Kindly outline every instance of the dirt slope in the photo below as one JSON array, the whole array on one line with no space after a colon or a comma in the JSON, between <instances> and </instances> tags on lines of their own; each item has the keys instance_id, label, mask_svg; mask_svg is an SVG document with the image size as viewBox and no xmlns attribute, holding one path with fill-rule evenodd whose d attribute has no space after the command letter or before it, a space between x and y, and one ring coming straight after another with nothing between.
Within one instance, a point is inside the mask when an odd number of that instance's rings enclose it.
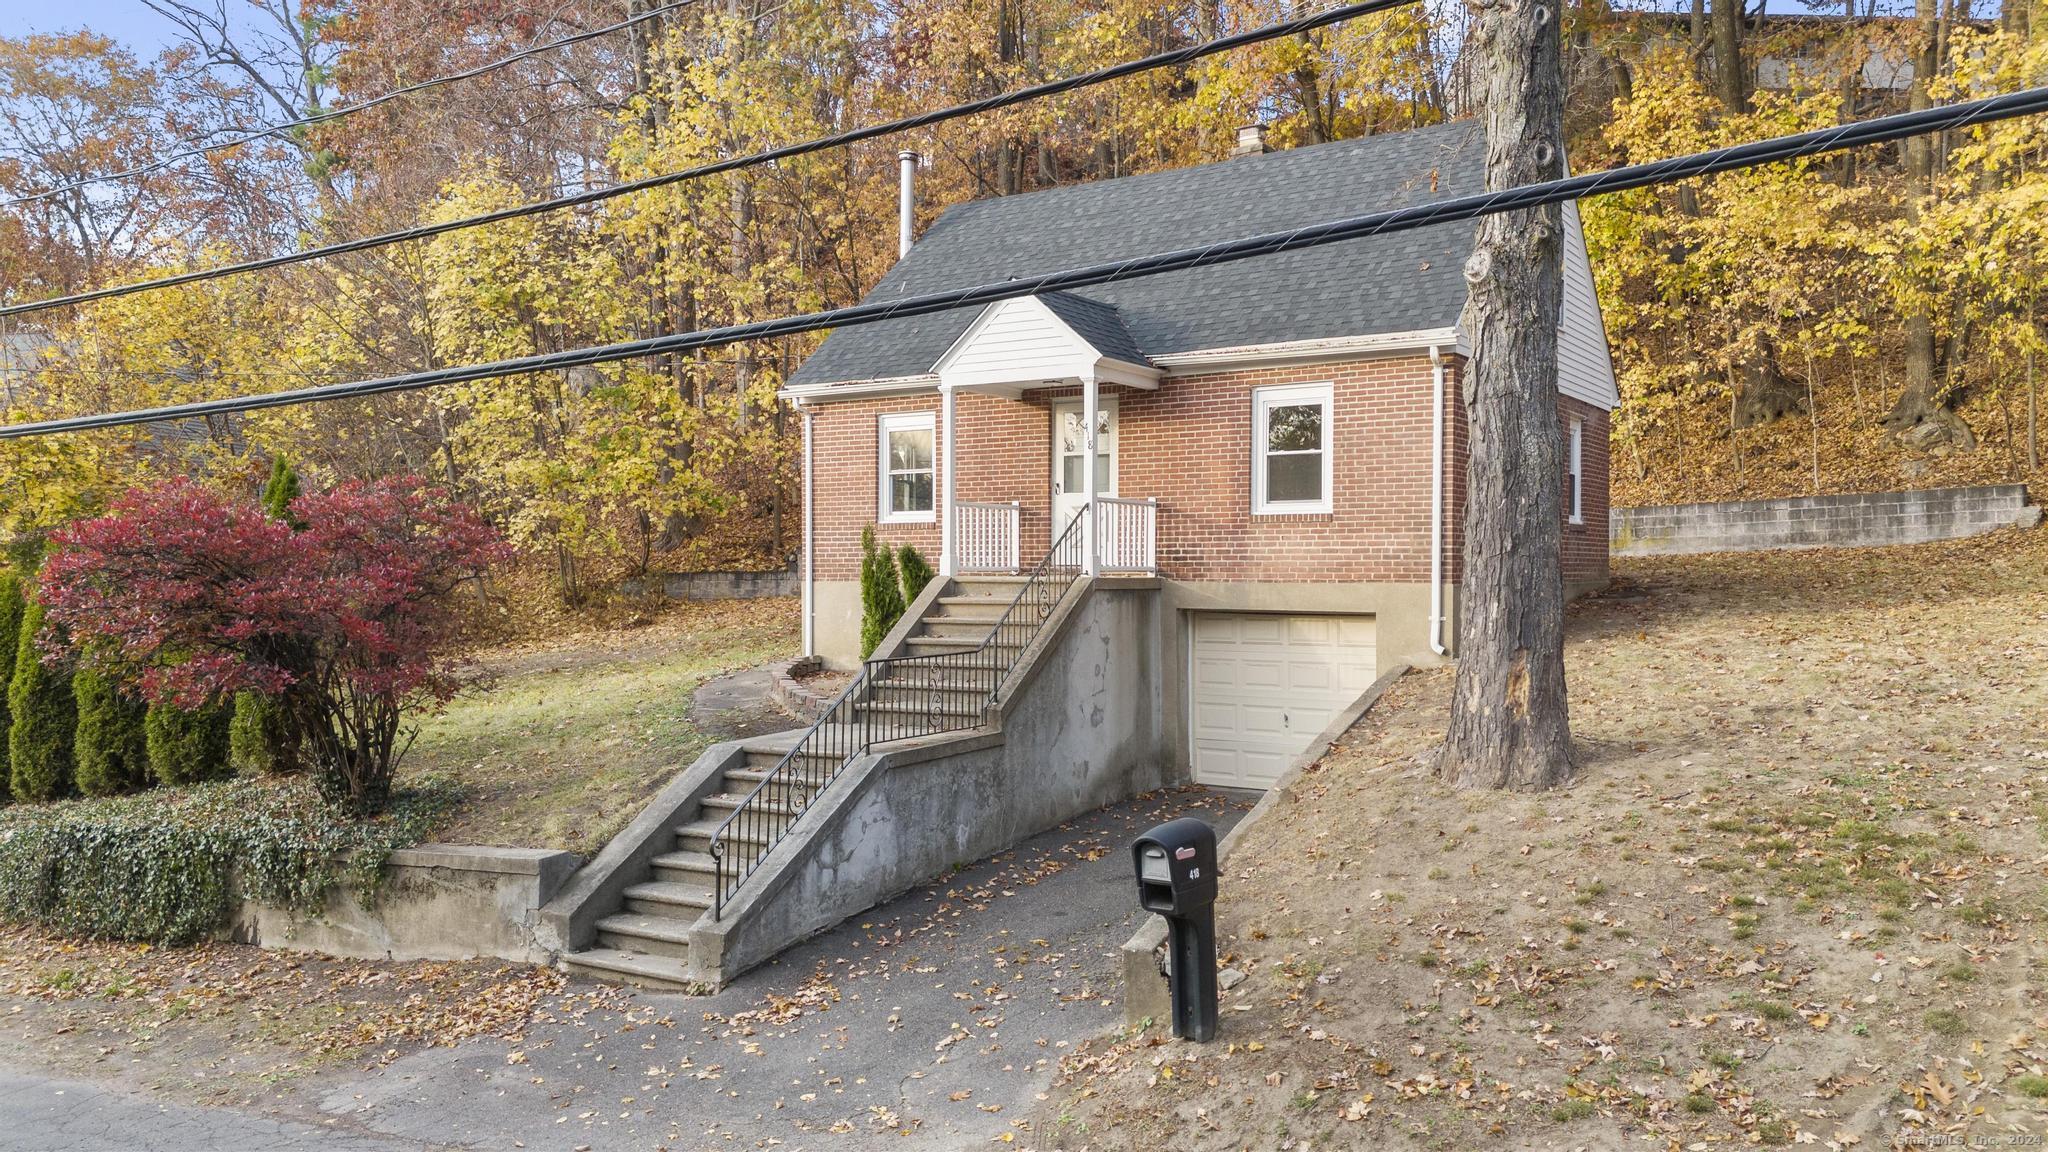
<instances>
[{"instance_id":1,"label":"dirt slope","mask_svg":"<svg viewBox=\"0 0 2048 1152\"><path fill-rule=\"evenodd\" d=\"M1232 860L1218 929L1227 961L1250 976L1226 995L1221 1040L1201 1049L1151 1033L1092 1043L1073 1054L1031 1141L1055 1148L1704 1148L1755 1143L1882 1147L1904 1134L2001 1138L2048 1131L2048 1011L2042 983L2048 711L2048 531L1900 549L1639 560L1618 565L1618 589L1574 608L1568 661L1581 772L1570 790L1544 795L1455 794L1434 784L1429 767L1451 686L1447 671L1411 675L1251 834Z\"/></svg>"}]
</instances>

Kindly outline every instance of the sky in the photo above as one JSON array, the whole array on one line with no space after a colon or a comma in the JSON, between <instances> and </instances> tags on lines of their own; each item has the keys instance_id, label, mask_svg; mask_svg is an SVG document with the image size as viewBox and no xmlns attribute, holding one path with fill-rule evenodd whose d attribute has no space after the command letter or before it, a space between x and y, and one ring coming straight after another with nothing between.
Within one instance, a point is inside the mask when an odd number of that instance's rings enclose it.
<instances>
[{"instance_id":1,"label":"sky","mask_svg":"<svg viewBox=\"0 0 2048 1152\"><path fill-rule=\"evenodd\" d=\"M173 25L138 0L0 0L0 37L17 37L32 33L69 32L84 27L119 40L145 60L173 42Z\"/></svg>"}]
</instances>

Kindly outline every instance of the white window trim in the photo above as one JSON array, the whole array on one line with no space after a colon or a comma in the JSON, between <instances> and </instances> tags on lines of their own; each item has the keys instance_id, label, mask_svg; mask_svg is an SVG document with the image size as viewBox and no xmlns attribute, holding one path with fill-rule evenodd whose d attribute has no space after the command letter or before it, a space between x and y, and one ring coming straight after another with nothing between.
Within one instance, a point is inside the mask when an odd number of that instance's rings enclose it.
<instances>
[{"instance_id":1,"label":"white window trim","mask_svg":"<svg viewBox=\"0 0 2048 1152\"><path fill-rule=\"evenodd\" d=\"M1329 383L1262 387L1252 391L1252 515L1326 514L1332 512L1333 465L1334 387ZM1275 407L1309 404L1319 404L1323 409L1321 449L1322 459L1321 498L1313 501L1270 501L1266 495L1270 410Z\"/></svg>"},{"instance_id":2,"label":"white window trim","mask_svg":"<svg viewBox=\"0 0 2048 1152\"><path fill-rule=\"evenodd\" d=\"M1582 465L1583 421L1575 417L1570 421L1569 460L1571 485L1569 494L1570 504L1569 522L1574 525L1584 524L1583 503L1583 478Z\"/></svg>"},{"instance_id":3,"label":"white window trim","mask_svg":"<svg viewBox=\"0 0 2048 1152\"><path fill-rule=\"evenodd\" d=\"M935 505L938 492L938 445L934 413L927 411L919 412L886 414L879 417L877 445L878 522L887 524L904 523L936 523L936 509L917 511L897 511L892 506L892 494L889 443L891 432L924 431L933 433L933 456L931 470ZM919 468L912 473L926 471Z\"/></svg>"}]
</instances>

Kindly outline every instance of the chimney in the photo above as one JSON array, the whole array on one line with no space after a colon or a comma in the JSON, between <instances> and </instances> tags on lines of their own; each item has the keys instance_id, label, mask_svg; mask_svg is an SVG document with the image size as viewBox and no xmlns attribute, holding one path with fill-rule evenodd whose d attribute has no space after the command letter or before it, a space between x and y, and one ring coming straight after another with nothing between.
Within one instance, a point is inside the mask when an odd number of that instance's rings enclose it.
<instances>
[{"instance_id":1,"label":"chimney","mask_svg":"<svg viewBox=\"0 0 2048 1152\"><path fill-rule=\"evenodd\" d=\"M1231 154L1232 158L1254 155L1266 154L1272 150L1267 143L1264 124L1255 123L1240 127L1237 131L1236 144Z\"/></svg>"},{"instance_id":2,"label":"chimney","mask_svg":"<svg viewBox=\"0 0 2048 1152\"><path fill-rule=\"evenodd\" d=\"M899 259L906 255L912 247L915 215L915 172L921 158L918 152L911 150L903 150L898 153L900 178L899 197Z\"/></svg>"}]
</instances>

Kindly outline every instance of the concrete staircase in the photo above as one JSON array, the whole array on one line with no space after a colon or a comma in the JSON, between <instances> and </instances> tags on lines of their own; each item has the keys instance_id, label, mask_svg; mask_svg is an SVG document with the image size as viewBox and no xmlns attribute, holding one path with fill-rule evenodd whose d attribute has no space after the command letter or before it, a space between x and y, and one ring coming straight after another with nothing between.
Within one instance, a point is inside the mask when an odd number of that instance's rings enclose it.
<instances>
[{"instance_id":1,"label":"concrete staircase","mask_svg":"<svg viewBox=\"0 0 2048 1152\"><path fill-rule=\"evenodd\" d=\"M673 846L649 860L643 880L623 888L621 907L596 921L595 945L561 956L566 971L595 979L666 990L693 990L699 985L688 976L691 929L712 910L717 868L709 851L712 835L805 736L809 729L795 729L742 742L743 759L725 768L717 790L701 798L692 817L672 825ZM1015 628L1018 637L988 644L986 665L976 659L977 672L965 673L918 661L890 665L851 704L851 718L827 715L826 723L848 723L858 729L821 743L833 747L852 747L931 734L934 728L961 730L979 727L987 713L991 688L1022 652L1029 629ZM974 651L988 640L1028 578L997 575L954 578L893 644L883 646L890 658ZM725 837L728 865L742 870L770 847L807 808L816 791L786 777L773 804L756 804L746 838ZM815 755L796 777L828 781L843 765Z\"/></svg>"}]
</instances>

